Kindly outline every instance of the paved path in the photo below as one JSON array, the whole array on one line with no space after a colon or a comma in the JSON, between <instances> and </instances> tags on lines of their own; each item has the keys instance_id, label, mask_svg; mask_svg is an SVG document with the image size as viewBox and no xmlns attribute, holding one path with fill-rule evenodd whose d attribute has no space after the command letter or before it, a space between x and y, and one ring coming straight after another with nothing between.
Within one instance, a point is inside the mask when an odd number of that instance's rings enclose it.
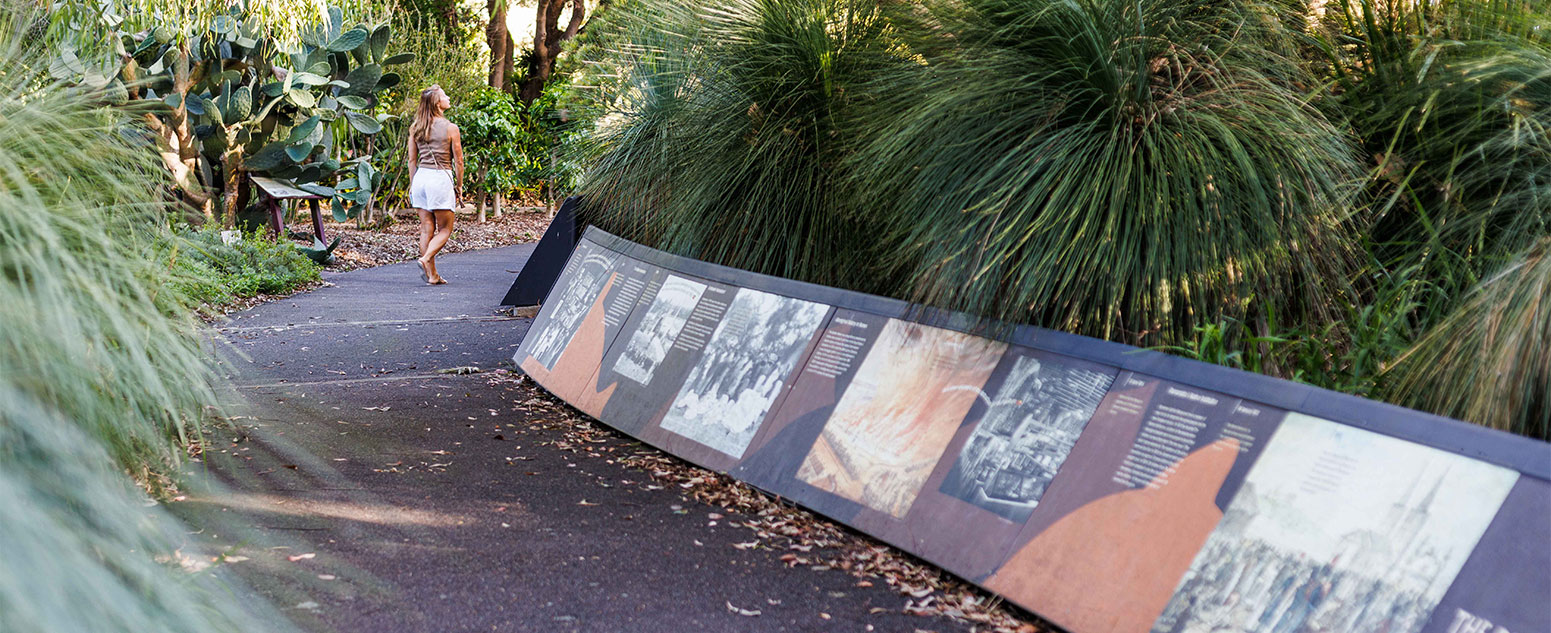
<instances>
[{"instance_id":1,"label":"paved path","mask_svg":"<svg viewBox=\"0 0 1551 633\"><path fill-rule=\"evenodd\" d=\"M531 320L499 316L495 306L531 249L531 245L448 255L439 264L450 285L423 286L412 263L325 276L334 286L253 308L223 326L225 366L236 382L233 412L240 429L210 436L205 461L228 489L195 495L175 506L197 526L208 543L230 544L226 568L238 572L307 630L355 632L440 631L945 631L968 630L954 622L900 614L905 599L883 588L862 588L846 573L785 567L777 550L737 550L732 544L751 539L746 529L710 524L707 514L727 511L691 502L669 489L649 489L647 474L546 445L562 436L530 383L491 383L488 374L437 373L450 368L506 366ZM649 450L621 438L599 448ZM753 618L728 611L728 604L762 612Z\"/></svg>"}]
</instances>

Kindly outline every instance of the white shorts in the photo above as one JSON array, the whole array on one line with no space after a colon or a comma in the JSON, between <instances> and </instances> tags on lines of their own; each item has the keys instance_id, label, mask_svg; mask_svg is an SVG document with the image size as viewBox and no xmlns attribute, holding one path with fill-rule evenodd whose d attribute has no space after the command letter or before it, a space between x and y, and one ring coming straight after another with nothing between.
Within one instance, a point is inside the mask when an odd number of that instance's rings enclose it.
<instances>
[{"instance_id":1,"label":"white shorts","mask_svg":"<svg viewBox=\"0 0 1551 633\"><path fill-rule=\"evenodd\" d=\"M434 210L450 210L456 207L455 187L451 170L425 168L420 166L413 177L410 190L411 204L415 209Z\"/></svg>"}]
</instances>

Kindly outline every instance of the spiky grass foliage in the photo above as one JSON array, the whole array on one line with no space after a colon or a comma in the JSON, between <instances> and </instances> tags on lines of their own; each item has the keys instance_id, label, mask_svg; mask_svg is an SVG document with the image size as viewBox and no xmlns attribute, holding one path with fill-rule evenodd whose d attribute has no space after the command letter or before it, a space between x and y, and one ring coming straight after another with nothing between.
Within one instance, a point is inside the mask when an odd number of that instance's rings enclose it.
<instances>
[{"instance_id":1,"label":"spiky grass foliage","mask_svg":"<svg viewBox=\"0 0 1551 633\"><path fill-rule=\"evenodd\" d=\"M1493 98L1491 109L1501 121L1490 137L1472 149L1462 161L1455 178L1460 190L1474 195L1461 203L1462 211L1438 229L1442 241L1458 250L1482 254L1482 267L1497 267L1506 254L1520 252L1541 236L1551 234L1551 19L1540 19L1540 38L1509 34L1483 46L1488 49L1482 56L1462 64L1462 73L1471 80L1486 85Z\"/></svg>"},{"instance_id":2,"label":"spiky grass foliage","mask_svg":"<svg viewBox=\"0 0 1551 633\"><path fill-rule=\"evenodd\" d=\"M0 78L0 245L0 332L0 373L5 382L77 424L108 447L110 453L125 467L157 469L175 462L175 440L186 440L196 432L188 423L200 417L204 405L215 402L204 357L194 335L196 322L183 308L180 297L164 284L168 263L147 260L165 211L159 193L163 188L154 153L132 142L120 116L96 110L66 89L33 86L26 57L6 59Z\"/></svg>"},{"instance_id":3,"label":"spiky grass foliage","mask_svg":"<svg viewBox=\"0 0 1551 633\"><path fill-rule=\"evenodd\" d=\"M1551 439L1551 237L1543 237L1504 269L1484 281L1459 308L1425 334L1389 369L1387 398L1397 403L1541 439Z\"/></svg>"},{"instance_id":4,"label":"spiky grass foliage","mask_svg":"<svg viewBox=\"0 0 1551 633\"><path fill-rule=\"evenodd\" d=\"M177 553L188 531L156 507L149 507L103 448L98 438L83 432L74 419L62 416L58 407L46 403L6 380L0 380L0 508L0 561L0 629L9 633L138 633L152 631L171 633L260 633L291 631L291 627L256 599L238 592L224 578L205 572L181 571L178 563L200 564L196 555Z\"/></svg>"},{"instance_id":5,"label":"spiky grass foliage","mask_svg":"<svg viewBox=\"0 0 1551 633\"><path fill-rule=\"evenodd\" d=\"M1189 339L1195 326L1222 318L1251 321L1273 308L1287 320L1319 323L1331 320L1334 296L1351 270L1352 249L1342 213L1357 166L1347 137L1305 102L1299 65L1284 55L1293 45L1279 14L1254 1L1177 2L1170 0L960 0L938 3L928 37L954 45L905 74L883 78L878 104L860 119L870 125L864 147L848 162L849 188L877 207L898 268L908 271L917 300L1015 322L1027 322L1125 342L1153 344Z\"/></svg>"},{"instance_id":6,"label":"spiky grass foliage","mask_svg":"<svg viewBox=\"0 0 1551 633\"><path fill-rule=\"evenodd\" d=\"M1369 234L1375 256L1392 268L1420 266L1423 275L1455 298L1529 244L1551 224L1545 205L1547 111L1551 102L1546 96L1548 52L1551 48L1551 28L1544 7L1528 0L1444 0L1433 2L1392 2L1384 0L1341 0L1329 3L1320 35L1334 79L1331 107L1349 120L1373 162L1368 190L1375 197L1373 224ZM1418 317L1424 325L1454 306L1453 300L1426 307Z\"/></svg>"},{"instance_id":7,"label":"spiky grass foliage","mask_svg":"<svg viewBox=\"0 0 1551 633\"><path fill-rule=\"evenodd\" d=\"M582 149L587 168L581 188L594 212L592 221L625 237L680 254L770 274L856 288L873 287L859 254L870 243L855 215L845 213L837 201L836 173L845 142L844 117L856 82L898 58L890 52L890 30L875 3L856 0L719 0L708 3L639 3L618 8L617 34L601 43L617 73L605 73L592 92L606 110L595 114L596 129Z\"/></svg>"},{"instance_id":8,"label":"spiky grass foliage","mask_svg":"<svg viewBox=\"0 0 1551 633\"><path fill-rule=\"evenodd\" d=\"M18 43L32 17L0 11L0 172L0 509L0 630L22 633L167 631L177 633L266 630L284 626L280 621L255 622L242 608L239 597L207 575L188 575L154 557L174 553L185 530L147 502L124 471L167 472L177 460L174 438L191 436L205 404L213 401L205 360L183 301L161 281L169 262L148 260L152 238L164 233L160 192L166 186L151 153L122 134L121 118L93 109L79 94L40 82L49 57Z\"/></svg>"}]
</instances>

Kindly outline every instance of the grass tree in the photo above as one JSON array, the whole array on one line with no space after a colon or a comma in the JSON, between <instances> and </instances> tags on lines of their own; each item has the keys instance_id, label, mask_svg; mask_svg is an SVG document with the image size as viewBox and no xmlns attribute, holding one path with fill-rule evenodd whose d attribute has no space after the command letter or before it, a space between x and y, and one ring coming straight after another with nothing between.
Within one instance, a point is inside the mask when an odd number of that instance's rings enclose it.
<instances>
[{"instance_id":1,"label":"grass tree","mask_svg":"<svg viewBox=\"0 0 1551 633\"><path fill-rule=\"evenodd\" d=\"M593 219L604 227L675 252L761 272L843 286L877 289L859 254L871 240L856 217L843 211L838 201L838 167L845 154L845 117L858 84L879 66L897 62L889 27L875 3L853 0L720 0L703 4L641 3L616 7L605 49L610 70L592 76L603 111L594 113L597 128L585 146L583 190L600 213Z\"/></svg>"},{"instance_id":2,"label":"grass tree","mask_svg":"<svg viewBox=\"0 0 1551 633\"><path fill-rule=\"evenodd\" d=\"M1288 54L1295 48L1276 8L1250 0L1183 3L1166 0L943 0L917 16L920 64L874 82L875 102L861 115L863 144L846 163L846 189L857 195L852 206L878 208L878 232L889 241L890 266L906 279L913 299L1015 322L1028 322L1131 343L1162 343L1187 338L1197 325L1222 318L1253 319L1275 311L1285 320L1331 321L1354 258L1352 234L1344 216L1358 165L1349 138L1306 101L1311 80Z\"/></svg>"},{"instance_id":3,"label":"grass tree","mask_svg":"<svg viewBox=\"0 0 1551 633\"><path fill-rule=\"evenodd\" d=\"M1417 314L1423 326L1451 310L1464 292L1551 229L1546 190L1551 158L1547 151L1551 101L1551 14L1531 0L1443 0L1436 2L1383 2L1376 0L1341 0L1329 3L1316 32L1334 81L1326 109L1349 122L1371 160L1367 189L1374 202L1368 240L1378 262L1390 269L1417 268L1421 280L1437 286L1449 300L1431 302Z\"/></svg>"}]
</instances>

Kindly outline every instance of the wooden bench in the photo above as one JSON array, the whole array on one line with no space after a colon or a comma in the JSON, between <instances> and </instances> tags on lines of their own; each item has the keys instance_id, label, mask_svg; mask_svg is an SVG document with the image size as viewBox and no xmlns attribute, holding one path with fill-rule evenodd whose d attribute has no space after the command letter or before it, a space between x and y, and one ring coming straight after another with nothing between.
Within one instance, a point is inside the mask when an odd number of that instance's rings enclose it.
<instances>
[{"instance_id":1,"label":"wooden bench","mask_svg":"<svg viewBox=\"0 0 1551 633\"><path fill-rule=\"evenodd\" d=\"M318 242L327 244L319 200L332 199L334 192L332 188L315 184L297 184L288 180L257 176L249 176L252 183L257 186L268 210L270 228L274 236L279 237L283 230L283 219L279 200L306 200L310 208L314 234Z\"/></svg>"}]
</instances>

